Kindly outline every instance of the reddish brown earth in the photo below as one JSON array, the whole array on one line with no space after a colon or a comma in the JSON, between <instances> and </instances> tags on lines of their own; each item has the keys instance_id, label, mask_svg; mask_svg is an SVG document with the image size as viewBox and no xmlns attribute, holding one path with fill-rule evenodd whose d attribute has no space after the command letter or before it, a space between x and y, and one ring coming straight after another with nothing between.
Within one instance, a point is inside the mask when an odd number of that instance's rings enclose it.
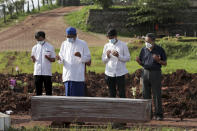
<instances>
[{"instance_id":1,"label":"reddish brown earth","mask_svg":"<svg viewBox=\"0 0 197 131\"><path fill-rule=\"evenodd\" d=\"M197 125L196 117L197 119L197 74L192 74L188 73L184 70L178 70L171 74L163 75L162 88L162 96L164 112L164 115L167 119L163 122L164 126L167 122L172 125L178 121L178 123L195 123L191 125ZM10 110L14 111L14 115L18 116L19 115L27 115L29 118L31 105L30 102L30 96L35 95L35 90L33 86L33 76L28 74L21 74L18 76L5 75L1 74L0 77L0 112L5 112L6 110ZM86 79L87 89L87 96L96 97L109 97L108 89L105 83L104 74L97 74L93 72L88 72ZM137 98L142 98L140 91L141 86L139 85L140 79L141 70L137 70L134 74L128 74L126 77L126 96L129 98L133 98L131 91L130 91L132 87L137 87ZM22 87L16 86L14 91L8 88L8 82L11 77L13 77L24 82L27 81L28 93L23 93L24 89ZM64 88L61 83L61 74L55 73L53 76L53 82L60 83L60 87L53 87L53 95L64 95ZM161 122L151 121L148 125L154 124L156 125ZM30 118L27 122L31 122ZM168 118L173 118L171 120Z\"/></svg>"},{"instance_id":2,"label":"reddish brown earth","mask_svg":"<svg viewBox=\"0 0 197 131\"><path fill-rule=\"evenodd\" d=\"M147 123L143 123L143 125L150 126L168 126L187 127L191 128L193 127L197 128L197 74L190 74L183 70L177 70L176 72L167 75L163 75L162 88L162 96L165 120L161 122L156 121L152 121ZM17 24L9 28L0 30L0 51L11 50L30 50L35 43L34 37L34 33L39 30L45 31L47 35L47 40L57 48L60 48L61 43L64 39L64 30L68 26L63 19L63 16L68 13L74 11L81 9L83 7L65 7L46 12L39 14L30 16L23 22ZM14 115L11 115L12 121L12 125L18 127L24 126L28 127L32 127L36 125L41 125L46 126L50 124L50 122L39 122L31 121L30 113L30 96L35 95L35 91L33 85L33 76L30 74L22 74L18 76L15 76L0 74L0 112L4 112L7 110L12 110ZM89 72L87 76L87 96L96 96L109 97L108 89L105 83L104 74L96 74L93 72ZM139 84L141 71L137 70L134 74L130 74L126 76L126 96L129 98L133 98L131 91L131 87L137 87L137 98L141 98L141 92L140 94L141 87ZM85 32L78 30L79 37L87 42L89 46L102 46L107 42L105 35L90 33ZM27 81L28 93L23 93L24 89L17 85L14 91L8 88L11 77L13 77L24 82ZM61 86L57 87L53 87L53 95L64 95L64 87L60 84ZM61 83L61 74L56 73L53 77L53 82ZM130 40L129 38L119 38L126 42Z\"/></svg>"},{"instance_id":3,"label":"reddish brown earth","mask_svg":"<svg viewBox=\"0 0 197 131\"><path fill-rule=\"evenodd\" d=\"M65 39L65 29L69 26L64 19L64 15L74 11L80 10L83 7L79 6L76 7L74 6L70 7L59 8L49 11L38 14L32 15L27 17L24 21L6 29L1 29L0 27L0 51L5 51L10 50L19 51L23 50L24 51L31 50L33 46L36 42L34 39L34 35L37 31L41 30L46 32L46 37L47 41L51 43L55 48L60 48L61 44ZM78 37L81 39L85 40L88 44L90 46L103 46L107 41L106 36L102 34L91 33L89 32L84 32L80 30L78 30ZM119 39L127 42L131 39L129 38L121 37Z\"/></svg>"}]
</instances>

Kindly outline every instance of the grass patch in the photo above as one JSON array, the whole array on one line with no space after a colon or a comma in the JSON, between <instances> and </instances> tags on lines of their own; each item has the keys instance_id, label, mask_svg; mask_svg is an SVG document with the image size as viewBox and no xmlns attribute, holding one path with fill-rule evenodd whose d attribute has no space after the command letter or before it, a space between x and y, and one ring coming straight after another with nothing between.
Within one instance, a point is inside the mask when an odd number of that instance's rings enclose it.
<instances>
[{"instance_id":1,"label":"grass patch","mask_svg":"<svg viewBox=\"0 0 197 131\"><path fill-rule=\"evenodd\" d=\"M66 15L65 15L64 19L66 22L68 24L73 27L80 29L84 31L88 31L89 25L87 25L86 21L88 17L89 10L92 9L99 9L99 7L94 5L95 6L86 6L81 9L81 10L70 13Z\"/></svg>"},{"instance_id":2,"label":"grass patch","mask_svg":"<svg viewBox=\"0 0 197 131\"><path fill-rule=\"evenodd\" d=\"M58 6L54 4L55 5L47 5L40 7L40 11L37 9L36 9L33 11L29 13L19 13L18 16L15 12L13 15L13 18L10 17L10 15L7 15L6 18L6 23L4 23L4 19L2 18L0 18L0 30L4 28L11 27L9 26L15 25L21 22L22 21L24 21L26 17L30 15L39 13L50 10L60 7Z\"/></svg>"},{"instance_id":3,"label":"grass patch","mask_svg":"<svg viewBox=\"0 0 197 131\"><path fill-rule=\"evenodd\" d=\"M196 73L197 71L197 60L196 62L197 56L197 42L179 42L171 40L165 40L161 39L156 42L160 45L165 49L166 53L168 56L168 64L167 66L162 68L162 70L164 74L171 73L177 70L178 69L184 69L189 72L192 73ZM18 66L21 73L33 73L33 64L30 58L30 52L20 52L8 51L6 52L1 52L0 55L0 72L3 73L12 73L16 66ZM95 71L97 73L103 73L105 69L105 65L102 61L101 59L102 57L103 47L89 47L91 54L92 60L92 64L90 67L86 68L91 71ZM128 44L129 50L131 55L131 59L129 63L128 61L126 65L130 73L131 73L135 72L138 68L139 69L143 67L139 66L135 60L136 56L138 56L141 49L144 45L141 41L136 41L140 43L133 42ZM53 73L57 72L62 73L62 66L64 66L57 63L59 62L54 62L56 63L52 63L52 71ZM59 50L60 49L56 49L56 54L58 54Z\"/></svg>"}]
</instances>

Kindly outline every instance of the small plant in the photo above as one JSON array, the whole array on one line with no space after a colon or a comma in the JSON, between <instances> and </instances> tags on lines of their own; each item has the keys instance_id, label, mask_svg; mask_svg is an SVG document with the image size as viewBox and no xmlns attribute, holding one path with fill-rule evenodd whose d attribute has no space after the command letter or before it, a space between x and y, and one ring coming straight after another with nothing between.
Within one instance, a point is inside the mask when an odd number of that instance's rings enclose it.
<instances>
[{"instance_id":1,"label":"small plant","mask_svg":"<svg viewBox=\"0 0 197 131\"><path fill-rule=\"evenodd\" d=\"M131 90L132 94L134 98L135 100L136 98L136 90L137 88L136 87L132 87Z\"/></svg>"},{"instance_id":2,"label":"small plant","mask_svg":"<svg viewBox=\"0 0 197 131\"><path fill-rule=\"evenodd\" d=\"M112 7L113 1L112 0L94 0L94 3L99 5L104 9L108 9L111 5Z\"/></svg>"},{"instance_id":3,"label":"small plant","mask_svg":"<svg viewBox=\"0 0 197 131\"><path fill-rule=\"evenodd\" d=\"M9 88L13 90L16 85L16 81L13 77L12 79L11 77L10 82Z\"/></svg>"}]
</instances>

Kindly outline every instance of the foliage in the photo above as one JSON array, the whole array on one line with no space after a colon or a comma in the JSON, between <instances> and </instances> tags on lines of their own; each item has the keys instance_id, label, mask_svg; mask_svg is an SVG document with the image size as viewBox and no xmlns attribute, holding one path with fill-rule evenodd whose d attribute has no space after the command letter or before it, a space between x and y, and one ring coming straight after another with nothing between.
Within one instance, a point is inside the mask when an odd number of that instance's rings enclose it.
<instances>
[{"instance_id":1,"label":"foliage","mask_svg":"<svg viewBox=\"0 0 197 131\"><path fill-rule=\"evenodd\" d=\"M184 69L188 71L188 72L195 73L197 72L197 60L196 62L197 54L197 42L193 42L189 43L185 42L178 42L174 40L168 39L170 40L161 39L156 43L162 46L165 50L168 57L168 64L167 66L162 68L163 73L170 73L176 71L176 69ZM18 66L21 73L33 73L33 64L30 58L30 52L1 52L0 55L0 73L12 73L12 69ZM102 61L101 59L103 48L104 47L89 47L90 49L92 61L92 65L88 68L88 70L97 72L98 73L103 73L105 69L105 65ZM128 43L129 50L131 55L131 61L126 64L127 68L131 74L137 70L137 69L141 68L137 63L135 60L136 56L138 56L141 49L144 45L140 40L139 43ZM52 71L53 73L57 72L62 73L62 65L58 64L58 62L56 62L52 64ZM15 59L12 61L7 60L12 56L15 56ZM56 49L56 55L59 51L59 49ZM184 38L182 39L186 39L188 38Z\"/></svg>"},{"instance_id":2,"label":"foliage","mask_svg":"<svg viewBox=\"0 0 197 131\"><path fill-rule=\"evenodd\" d=\"M40 8L40 11L36 9L36 10L33 11L28 13L29 12L23 13L18 13L20 14L13 13L11 18L11 15L7 15L6 18L6 23L4 23L3 18L0 18L0 30L3 28L5 28L13 25L18 23L19 22L23 21L28 15L38 13L45 11L54 9L60 7L56 5L49 6L47 5L43 6Z\"/></svg>"},{"instance_id":3,"label":"foliage","mask_svg":"<svg viewBox=\"0 0 197 131\"><path fill-rule=\"evenodd\" d=\"M130 16L128 20L129 22L128 26L134 27L135 26L139 26L146 25L154 29L155 24L165 24L174 23L182 20L179 18L184 18L179 16L183 15L182 14L181 11L188 8L189 4L188 0L147 0L139 0L131 7Z\"/></svg>"},{"instance_id":4,"label":"foliage","mask_svg":"<svg viewBox=\"0 0 197 131\"><path fill-rule=\"evenodd\" d=\"M80 3L83 5L90 5L94 4L94 1L92 0L80 0Z\"/></svg>"},{"instance_id":5,"label":"foliage","mask_svg":"<svg viewBox=\"0 0 197 131\"><path fill-rule=\"evenodd\" d=\"M99 8L96 6L87 6L81 9L81 10L74 12L71 13L66 15L64 18L67 24L69 24L69 25L80 29L84 31L88 31L89 25L87 25L86 21L88 18L89 10L92 9Z\"/></svg>"},{"instance_id":6,"label":"foliage","mask_svg":"<svg viewBox=\"0 0 197 131\"><path fill-rule=\"evenodd\" d=\"M95 4L101 5L100 6L104 9L108 9L111 5L112 7L113 1L111 0L93 0Z\"/></svg>"}]
</instances>

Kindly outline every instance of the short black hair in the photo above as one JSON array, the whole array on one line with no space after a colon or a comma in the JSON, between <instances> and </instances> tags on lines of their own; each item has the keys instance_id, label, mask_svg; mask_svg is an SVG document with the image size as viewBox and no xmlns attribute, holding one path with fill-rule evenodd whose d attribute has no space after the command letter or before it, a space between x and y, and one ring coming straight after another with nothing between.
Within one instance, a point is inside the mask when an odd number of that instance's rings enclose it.
<instances>
[{"instance_id":1,"label":"short black hair","mask_svg":"<svg viewBox=\"0 0 197 131\"><path fill-rule=\"evenodd\" d=\"M43 31L39 31L35 33L35 38L38 39L40 38L38 37L41 37L45 39L45 32Z\"/></svg>"},{"instance_id":2,"label":"short black hair","mask_svg":"<svg viewBox=\"0 0 197 131\"><path fill-rule=\"evenodd\" d=\"M117 33L116 29L109 29L107 33L107 36L117 36Z\"/></svg>"},{"instance_id":3,"label":"short black hair","mask_svg":"<svg viewBox=\"0 0 197 131\"><path fill-rule=\"evenodd\" d=\"M154 33L147 33L146 36L147 37L151 38L154 42L156 38L156 37Z\"/></svg>"}]
</instances>

